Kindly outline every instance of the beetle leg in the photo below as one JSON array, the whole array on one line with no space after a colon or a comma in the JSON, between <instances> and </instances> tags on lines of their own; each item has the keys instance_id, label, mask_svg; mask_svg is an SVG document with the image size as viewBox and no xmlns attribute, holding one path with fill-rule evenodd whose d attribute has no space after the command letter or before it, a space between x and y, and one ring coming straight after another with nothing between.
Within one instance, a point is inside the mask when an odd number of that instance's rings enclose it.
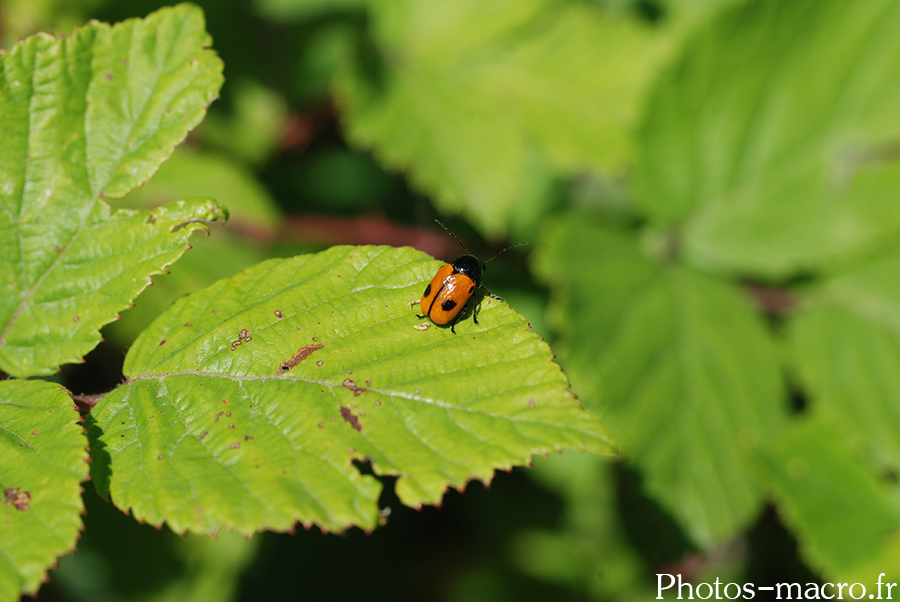
<instances>
[{"instance_id":1,"label":"beetle leg","mask_svg":"<svg viewBox=\"0 0 900 602\"><path fill-rule=\"evenodd\" d=\"M455 326L456 324L459 320L460 316L464 313L465 309L464 307L454 318L451 323L451 333L456 334L455 330Z\"/></svg>"},{"instance_id":2,"label":"beetle leg","mask_svg":"<svg viewBox=\"0 0 900 602\"><path fill-rule=\"evenodd\" d=\"M462 317L466 312L469 304L474 301L474 297L470 297L466 304L456 315L451 322L451 332L455 335L455 325ZM476 311L477 313L477 304L475 304L473 310L473 318ZM477 319L476 319L474 324L478 324Z\"/></svg>"}]
</instances>

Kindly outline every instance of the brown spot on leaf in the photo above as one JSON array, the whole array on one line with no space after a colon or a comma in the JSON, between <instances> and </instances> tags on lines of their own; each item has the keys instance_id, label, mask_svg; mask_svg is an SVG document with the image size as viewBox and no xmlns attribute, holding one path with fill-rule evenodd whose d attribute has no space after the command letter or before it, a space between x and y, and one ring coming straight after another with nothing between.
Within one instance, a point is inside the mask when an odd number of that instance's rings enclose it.
<instances>
[{"instance_id":1,"label":"brown spot on leaf","mask_svg":"<svg viewBox=\"0 0 900 602\"><path fill-rule=\"evenodd\" d=\"M289 359L283 362L280 367L282 371L287 371L291 369L307 358L314 352L325 347L321 344L311 344L301 348ZM321 365L320 361L317 365Z\"/></svg>"},{"instance_id":2,"label":"brown spot on leaf","mask_svg":"<svg viewBox=\"0 0 900 602\"><path fill-rule=\"evenodd\" d=\"M352 412L348 407L342 406L340 409L341 417L346 421L356 430L360 433L362 430L362 426L359 421L358 417L352 413Z\"/></svg>"},{"instance_id":3,"label":"brown spot on leaf","mask_svg":"<svg viewBox=\"0 0 900 602\"><path fill-rule=\"evenodd\" d=\"M12 506L20 511L26 511L30 509L31 494L27 491L20 491L18 487L11 487L4 490L4 497L5 503Z\"/></svg>"},{"instance_id":4,"label":"brown spot on leaf","mask_svg":"<svg viewBox=\"0 0 900 602\"><path fill-rule=\"evenodd\" d=\"M167 340L166 339L162 339L159 343L158 346L161 346L165 344Z\"/></svg>"},{"instance_id":5,"label":"brown spot on leaf","mask_svg":"<svg viewBox=\"0 0 900 602\"><path fill-rule=\"evenodd\" d=\"M363 392L369 391L367 389L359 386L351 379L347 378L342 382L342 386L349 389L353 391L354 396L358 396Z\"/></svg>"},{"instance_id":6,"label":"brown spot on leaf","mask_svg":"<svg viewBox=\"0 0 900 602\"><path fill-rule=\"evenodd\" d=\"M235 442L230 445L230 449L236 449L240 448L240 444L239 442Z\"/></svg>"},{"instance_id":7,"label":"brown spot on leaf","mask_svg":"<svg viewBox=\"0 0 900 602\"><path fill-rule=\"evenodd\" d=\"M252 339L251 332L246 329L242 329L239 333L238 339L231 343L231 350L234 351L240 345L245 342L250 342Z\"/></svg>"},{"instance_id":8,"label":"brown spot on leaf","mask_svg":"<svg viewBox=\"0 0 900 602\"><path fill-rule=\"evenodd\" d=\"M276 309L274 312L275 316L280 319L284 316L283 315L281 311Z\"/></svg>"}]
</instances>

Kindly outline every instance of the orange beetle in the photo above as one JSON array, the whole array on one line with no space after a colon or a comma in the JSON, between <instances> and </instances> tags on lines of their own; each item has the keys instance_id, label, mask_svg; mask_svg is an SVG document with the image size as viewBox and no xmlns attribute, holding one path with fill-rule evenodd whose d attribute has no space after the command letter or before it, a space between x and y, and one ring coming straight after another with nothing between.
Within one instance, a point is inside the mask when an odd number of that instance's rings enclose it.
<instances>
[{"instance_id":1,"label":"orange beetle","mask_svg":"<svg viewBox=\"0 0 900 602\"><path fill-rule=\"evenodd\" d=\"M520 243L504 249L485 263L470 253L457 236L439 221L435 220L464 247L466 253L456 258L453 263L441 266L431 281L426 287L419 305L425 313L416 317L422 318L428 317L437 325L451 324L451 332L455 334L455 324L462 317L465 309L474 297L475 289L484 288L490 297L502 302L500 297L492 293L481 285L482 274L487 264L505 251L529 243ZM473 311L473 321L477 325L477 303Z\"/></svg>"}]
</instances>

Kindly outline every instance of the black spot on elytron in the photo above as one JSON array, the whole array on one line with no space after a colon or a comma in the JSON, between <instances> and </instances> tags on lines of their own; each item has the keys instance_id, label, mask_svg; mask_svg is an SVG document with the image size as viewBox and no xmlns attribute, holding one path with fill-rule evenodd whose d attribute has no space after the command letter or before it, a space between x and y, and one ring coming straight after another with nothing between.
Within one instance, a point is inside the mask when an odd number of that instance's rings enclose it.
<instances>
[{"instance_id":1,"label":"black spot on elytron","mask_svg":"<svg viewBox=\"0 0 900 602\"><path fill-rule=\"evenodd\" d=\"M431 291L431 283L429 283L426 287L426 288L423 294L423 297L427 297L430 295Z\"/></svg>"},{"instance_id":2,"label":"black spot on elytron","mask_svg":"<svg viewBox=\"0 0 900 602\"><path fill-rule=\"evenodd\" d=\"M457 302L451 299L446 299L448 300L443 301L441 305L442 310L449 312L457 306Z\"/></svg>"}]
</instances>

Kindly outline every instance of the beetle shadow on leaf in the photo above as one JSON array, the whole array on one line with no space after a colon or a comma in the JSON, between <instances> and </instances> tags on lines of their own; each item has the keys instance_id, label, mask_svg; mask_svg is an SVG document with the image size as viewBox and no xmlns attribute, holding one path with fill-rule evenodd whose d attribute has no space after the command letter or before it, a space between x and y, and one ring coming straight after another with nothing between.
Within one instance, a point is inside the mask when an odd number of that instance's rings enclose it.
<instances>
[{"instance_id":1,"label":"beetle shadow on leaf","mask_svg":"<svg viewBox=\"0 0 900 602\"><path fill-rule=\"evenodd\" d=\"M450 330L468 324L472 327L475 327L477 323L473 319L473 314L476 310L480 316L484 298L476 295L476 298L470 299L463 308L455 319L450 321L445 324L434 324L439 328ZM456 334L460 334L462 331L455 331Z\"/></svg>"},{"instance_id":2,"label":"beetle shadow on leaf","mask_svg":"<svg viewBox=\"0 0 900 602\"><path fill-rule=\"evenodd\" d=\"M456 322L457 326L467 323L473 327L478 324L475 320L481 313L484 308L484 304L490 297L486 294L480 294L476 291L474 298L467 302L466 305L461 312L459 318Z\"/></svg>"}]
</instances>

